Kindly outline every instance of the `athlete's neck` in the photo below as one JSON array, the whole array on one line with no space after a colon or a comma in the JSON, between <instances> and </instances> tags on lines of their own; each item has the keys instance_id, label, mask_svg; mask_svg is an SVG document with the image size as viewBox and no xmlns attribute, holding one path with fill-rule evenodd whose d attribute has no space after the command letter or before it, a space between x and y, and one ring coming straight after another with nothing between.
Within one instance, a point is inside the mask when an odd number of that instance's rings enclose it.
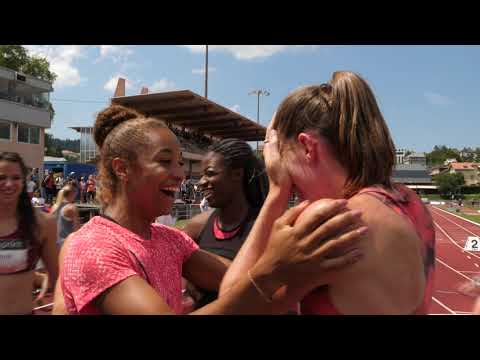
<instances>
[{"instance_id":1,"label":"athlete's neck","mask_svg":"<svg viewBox=\"0 0 480 360\"><path fill-rule=\"evenodd\" d=\"M218 216L219 224L221 228L230 228L233 226L241 225L240 224L247 216L249 209L249 205L242 191L238 196L235 196L228 204L228 205L218 210Z\"/></svg>"},{"instance_id":2,"label":"athlete's neck","mask_svg":"<svg viewBox=\"0 0 480 360\"><path fill-rule=\"evenodd\" d=\"M121 201L115 201L107 206L104 211L104 214L112 219L120 225L136 234L145 239L150 239L151 234L150 233L151 225L154 219L147 219L142 216L141 212L130 207L126 206L124 202L120 200Z\"/></svg>"}]
</instances>

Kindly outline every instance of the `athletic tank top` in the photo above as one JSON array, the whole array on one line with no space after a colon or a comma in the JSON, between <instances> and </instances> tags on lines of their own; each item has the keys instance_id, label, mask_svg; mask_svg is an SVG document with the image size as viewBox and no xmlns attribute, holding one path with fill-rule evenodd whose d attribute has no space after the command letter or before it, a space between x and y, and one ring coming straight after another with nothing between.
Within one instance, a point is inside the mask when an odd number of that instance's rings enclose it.
<instances>
[{"instance_id":1,"label":"athletic tank top","mask_svg":"<svg viewBox=\"0 0 480 360\"><path fill-rule=\"evenodd\" d=\"M198 244L200 248L231 260L233 260L246 239L253 225L258 214L259 210L250 208L246 218L239 227L228 232L221 230L218 224L218 210L214 210L200 234L198 240Z\"/></svg>"},{"instance_id":2,"label":"athletic tank top","mask_svg":"<svg viewBox=\"0 0 480 360\"><path fill-rule=\"evenodd\" d=\"M237 228L229 231L224 231L219 227L218 220L218 210L214 210L200 234L198 240L198 244L200 248L228 259L233 260L246 239L254 223L260 209L254 209L250 208L246 218ZM214 291L210 291L203 289L199 289L204 296L195 304L195 308L197 309L204 306L217 299L218 293Z\"/></svg>"},{"instance_id":3,"label":"athletic tank top","mask_svg":"<svg viewBox=\"0 0 480 360\"><path fill-rule=\"evenodd\" d=\"M431 302L433 291L433 283L435 256L435 233L432 218L428 210L420 200L415 192L403 185L395 184L395 191L388 191L378 187L369 187L361 190L354 195L366 193L377 198L401 216L405 216L414 227L422 244L422 253L425 276L426 280L423 300L419 306L414 312L414 314L427 314ZM301 303L301 313L308 315L341 315L329 298L328 284L315 290L304 298Z\"/></svg>"},{"instance_id":4,"label":"athletic tank top","mask_svg":"<svg viewBox=\"0 0 480 360\"><path fill-rule=\"evenodd\" d=\"M33 270L40 257L40 246L31 242L29 247L27 248L25 240L25 236L22 230L18 229L10 235L0 237L0 275L7 275L25 272L28 271Z\"/></svg>"}]
</instances>

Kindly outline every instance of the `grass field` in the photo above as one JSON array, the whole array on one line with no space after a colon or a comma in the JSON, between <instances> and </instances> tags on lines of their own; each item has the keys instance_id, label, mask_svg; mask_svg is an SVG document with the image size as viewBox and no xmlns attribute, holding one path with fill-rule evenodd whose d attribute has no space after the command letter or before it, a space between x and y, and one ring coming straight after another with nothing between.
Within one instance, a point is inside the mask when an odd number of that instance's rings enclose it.
<instances>
[{"instance_id":1,"label":"grass field","mask_svg":"<svg viewBox=\"0 0 480 360\"><path fill-rule=\"evenodd\" d=\"M182 228L186 222L188 220L180 220L175 223L175 228Z\"/></svg>"},{"instance_id":2,"label":"grass field","mask_svg":"<svg viewBox=\"0 0 480 360\"><path fill-rule=\"evenodd\" d=\"M448 199L443 199L440 195L436 194L431 194L427 195L421 195L421 197L424 197L429 199L430 200L441 200L445 201ZM476 200L480 199L480 194L466 194L465 196L465 200L469 201L470 200L476 199Z\"/></svg>"},{"instance_id":3,"label":"grass field","mask_svg":"<svg viewBox=\"0 0 480 360\"><path fill-rule=\"evenodd\" d=\"M480 224L480 214L478 215L468 215L461 213L456 213L456 215L460 216L466 219L470 220L479 224Z\"/></svg>"}]
</instances>

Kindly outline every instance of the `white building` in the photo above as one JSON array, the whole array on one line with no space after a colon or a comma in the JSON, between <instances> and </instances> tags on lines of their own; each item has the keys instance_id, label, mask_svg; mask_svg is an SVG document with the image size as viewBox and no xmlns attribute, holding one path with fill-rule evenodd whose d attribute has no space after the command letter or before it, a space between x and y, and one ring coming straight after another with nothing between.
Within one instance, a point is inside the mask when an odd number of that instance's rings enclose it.
<instances>
[{"instance_id":1,"label":"white building","mask_svg":"<svg viewBox=\"0 0 480 360\"><path fill-rule=\"evenodd\" d=\"M396 164L404 164L404 159L407 152L407 150L405 149L396 149Z\"/></svg>"},{"instance_id":2,"label":"white building","mask_svg":"<svg viewBox=\"0 0 480 360\"><path fill-rule=\"evenodd\" d=\"M44 147L44 130L51 127L51 116L49 98L49 93L53 91L52 84L48 82L4 67L0 67L0 151L7 151L16 152L20 154L28 167L43 169Z\"/></svg>"},{"instance_id":3,"label":"white building","mask_svg":"<svg viewBox=\"0 0 480 360\"><path fill-rule=\"evenodd\" d=\"M426 166L426 156L424 152L418 152L420 153L414 152L404 157L404 164L415 165L419 165Z\"/></svg>"}]
</instances>

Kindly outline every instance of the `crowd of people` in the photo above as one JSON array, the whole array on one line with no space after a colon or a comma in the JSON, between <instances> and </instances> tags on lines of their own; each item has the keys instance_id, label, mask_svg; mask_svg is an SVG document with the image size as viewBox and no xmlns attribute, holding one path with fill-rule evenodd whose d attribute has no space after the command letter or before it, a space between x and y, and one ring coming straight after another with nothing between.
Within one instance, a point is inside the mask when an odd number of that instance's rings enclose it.
<instances>
[{"instance_id":1,"label":"crowd of people","mask_svg":"<svg viewBox=\"0 0 480 360\"><path fill-rule=\"evenodd\" d=\"M432 300L435 256L435 235L431 216L417 195L406 187L391 181L395 155L393 141L371 88L363 78L353 72L335 72L327 83L299 88L285 98L272 118L264 143L264 162L257 157L246 142L235 139L226 139L212 144L202 161L202 177L196 185L209 206L180 229L156 223L156 219L171 213L176 192L181 191L184 174L180 143L174 132L164 123L119 105L111 105L97 115L94 128L94 139L100 151L96 190L102 213L80 226L74 203L77 192L90 193L88 181L63 184L51 215L36 211L31 202L28 172L20 157L11 153L0 153L0 204L5 210L0 221L0 254L5 261L0 262L0 290L10 288L9 297L0 300L0 313L19 314L32 313L31 286L41 282L49 292L55 287L53 314L348 314L427 314ZM34 265L41 259L45 265L47 277L38 276ZM300 199L294 207L288 207L292 195ZM191 301L187 308L184 301L186 294ZM471 285L465 292L477 294ZM56 184L48 179L50 190Z\"/></svg>"},{"instance_id":2,"label":"crowd of people","mask_svg":"<svg viewBox=\"0 0 480 360\"><path fill-rule=\"evenodd\" d=\"M74 199L80 203L95 203L96 185L96 175L92 174L87 177L83 176L78 177L73 171L65 178L62 172L55 173L50 169L41 182L38 172L38 169L31 169L26 181L27 194L36 206L53 206L57 200L59 194L62 188L66 185L74 185L79 191Z\"/></svg>"}]
</instances>

